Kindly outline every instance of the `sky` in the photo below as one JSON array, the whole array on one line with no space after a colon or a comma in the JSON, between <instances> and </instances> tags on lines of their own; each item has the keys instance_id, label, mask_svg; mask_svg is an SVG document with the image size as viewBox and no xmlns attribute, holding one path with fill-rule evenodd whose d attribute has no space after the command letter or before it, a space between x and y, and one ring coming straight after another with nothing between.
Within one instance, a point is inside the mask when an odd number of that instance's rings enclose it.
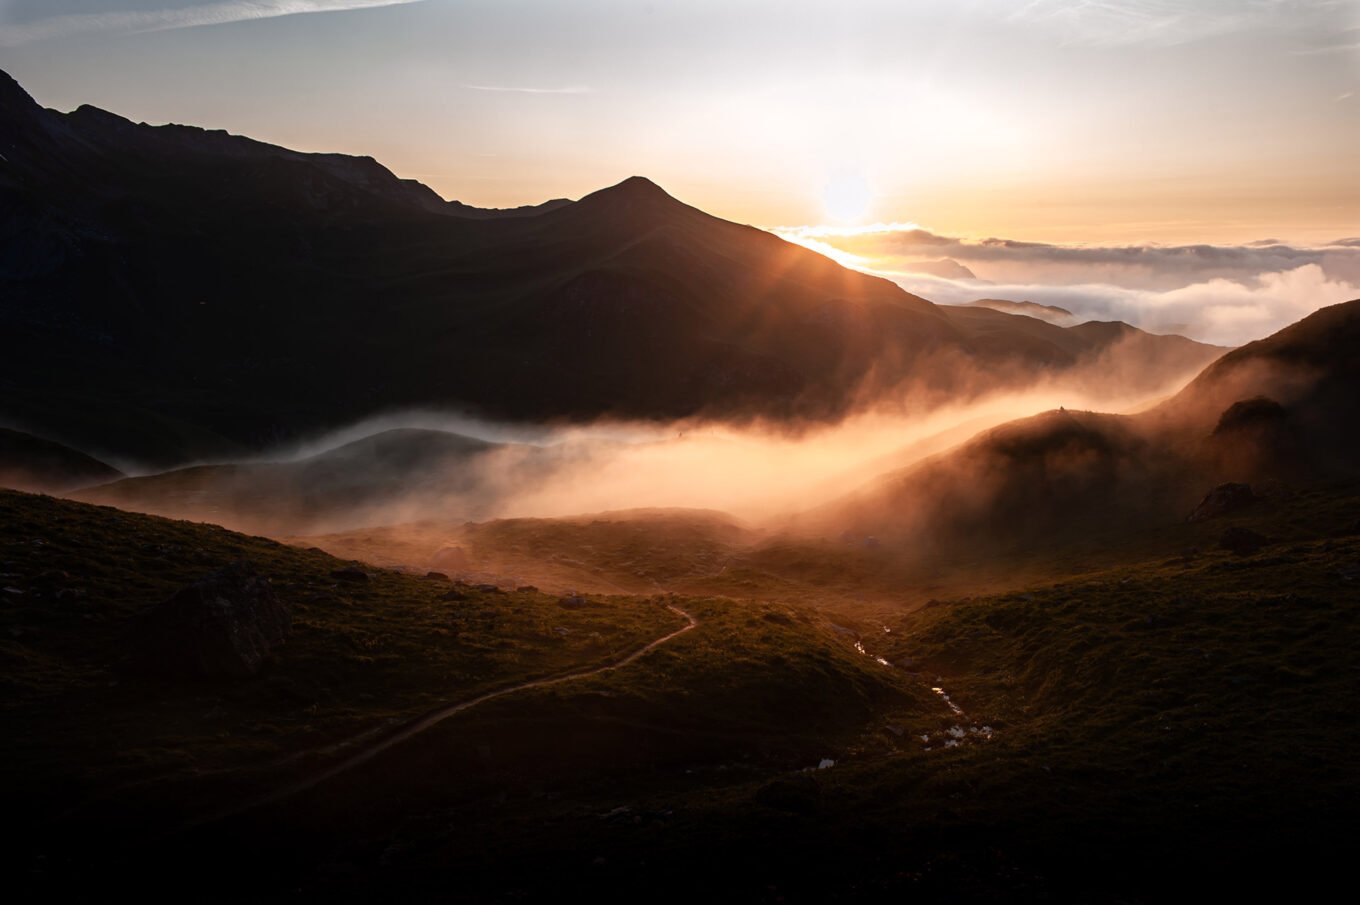
<instances>
[{"instance_id":1,"label":"sky","mask_svg":"<svg viewBox=\"0 0 1360 905\"><path fill-rule=\"evenodd\" d=\"M297 148L371 154L401 175L421 179L444 195L478 205L505 206L582 194L634 174L647 175L679 197L729 218L763 225L812 224L836 219L916 222L946 234L1046 240L1247 241L1269 237L1316 242L1354 234L1360 198L1353 157L1360 129L1360 0L983 0L860 2L644 2L529 0L0 0L0 63L43 104L62 110L89 103L147 122L181 122L221 128Z\"/></svg>"},{"instance_id":2,"label":"sky","mask_svg":"<svg viewBox=\"0 0 1360 905\"><path fill-rule=\"evenodd\" d=\"M1360 235L1360 0L842 0L835 2L548 0L0 0L0 64L46 106L66 111L87 102L141 121L221 128L302 150L366 154L448 197L483 206L509 206L582 195L635 174L648 176L679 198L728 219L792 231L859 228L868 235L828 237L857 266L889 274L912 290L964 297L988 286L1114 313L1139 300L1086 299L1038 290L1100 285L1159 295L1227 280L1258 294L1313 291L1332 301L1360 281L1347 263L1357 251L1341 242ZM1147 277L1156 255L1119 275L1111 259L1081 271L1037 265L1043 248L1113 250L1150 246L1250 249L1267 239L1300 251L1302 258L1275 254L1258 269L1242 254L1235 269L1179 268L1172 279ZM1228 343L1273 319L1235 316L1202 335ZM902 251L916 230L957 243L934 258ZM1005 259L981 243L994 238L1040 247ZM924 275L910 268L937 258L959 264ZM1184 320L1159 296L1164 315L1148 321L1175 326Z\"/></svg>"}]
</instances>

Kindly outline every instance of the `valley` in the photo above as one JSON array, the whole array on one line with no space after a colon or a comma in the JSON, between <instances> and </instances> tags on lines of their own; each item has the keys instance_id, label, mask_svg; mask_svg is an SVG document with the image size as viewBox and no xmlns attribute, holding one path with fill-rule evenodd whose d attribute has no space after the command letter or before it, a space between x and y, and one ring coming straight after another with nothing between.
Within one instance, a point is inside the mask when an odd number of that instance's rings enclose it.
<instances>
[{"instance_id":1,"label":"valley","mask_svg":"<svg viewBox=\"0 0 1360 905\"><path fill-rule=\"evenodd\" d=\"M449 199L365 156L295 150L215 129L139 123L92 106L52 111L0 72L0 802L16 836L5 856L19 900L375 901L1099 902L1103 904L1315 896L1348 879L1360 803L1360 365L1360 300L1313 298L1287 326L1233 348L1029 300L983 297L991 283L947 258L926 263L977 288L977 301L945 306L762 229L711 215L637 175L576 198L488 209ZM967 246L983 259L1055 246L980 238ZM538 100L580 92L479 86ZM925 246L954 242L899 223Z\"/></svg>"}]
</instances>

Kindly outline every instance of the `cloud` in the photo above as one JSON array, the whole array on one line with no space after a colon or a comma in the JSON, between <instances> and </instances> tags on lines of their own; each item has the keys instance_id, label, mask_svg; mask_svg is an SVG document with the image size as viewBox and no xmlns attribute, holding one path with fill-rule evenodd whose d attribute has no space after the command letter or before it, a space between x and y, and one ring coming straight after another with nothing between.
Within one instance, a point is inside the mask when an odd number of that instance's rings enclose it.
<instances>
[{"instance_id":1,"label":"cloud","mask_svg":"<svg viewBox=\"0 0 1360 905\"><path fill-rule=\"evenodd\" d=\"M1064 245L995 238L972 240L939 235L914 224L884 224L851 228L817 227L773 228L774 233L816 250L827 252L847 266L892 279L908 291L938 303L959 304L986 297L1040 303L1069 309L1081 320L1121 320L1153 332L1180 333L1215 344L1236 345L1267 335L1324 306L1360 297L1360 239L1348 237L1317 246L1296 246L1272 238L1239 245ZM974 275L970 278L937 266L944 259Z\"/></svg>"},{"instance_id":2,"label":"cloud","mask_svg":"<svg viewBox=\"0 0 1360 905\"><path fill-rule=\"evenodd\" d=\"M225 24L236 22L310 13L332 12L417 3L425 0L219 0L215 2L184 7L73 14L50 16L19 24L0 25L0 46L12 46L82 34L102 32L126 34Z\"/></svg>"},{"instance_id":3,"label":"cloud","mask_svg":"<svg viewBox=\"0 0 1360 905\"><path fill-rule=\"evenodd\" d=\"M543 95L562 95L591 93L593 89L583 86L548 87L520 87L470 84L464 87L473 90L491 92L521 93Z\"/></svg>"},{"instance_id":4,"label":"cloud","mask_svg":"<svg viewBox=\"0 0 1360 905\"><path fill-rule=\"evenodd\" d=\"M1055 32L1066 45L1121 46L1139 45L1174 46L1241 32L1288 29L1304 35L1304 40L1324 53L1333 49L1328 36L1340 28L1349 6L1344 0L1218 0L1124 0L1032 0L1006 16L1006 21L1040 27Z\"/></svg>"},{"instance_id":5,"label":"cloud","mask_svg":"<svg viewBox=\"0 0 1360 905\"><path fill-rule=\"evenodd\" d=\"M846 231L814 227L774 228L775 233L803 245L818 243L835 248L843 261L865 269L921 272L919 264L948 257L985 281L1007 283L1073 284L1103 283L1140 289L1169 290L1214 279L1247 280L1268 272L1281 272L1312 264L1319 266L1330 279L1360 282L1360 241L1345 238L1320 246L1297 246L1271 239L1236 245L1172 245L1142 244L1103 246L1041 243L1002 238L972 240L938 235L913 224L891 224Z\"/></svg>"},{"instance_id":6,"label":"cloud","mask_svg":"<svg viewBox=\"0 0 1360 905\"><path fill-rule=\"evenodd\" d=\"M977 281L948 280L909 273L878 271L911 292L945 305L968 302L983 295L1059 306L1071 310L1081 320L1120 320L1155 333L1179 333L1205 342L1234 346L1266 336L1327 305L1360 298L1360 283L1329 277L1318 264L1307 264L1290 270L1262 273L1243 280L1215 278L1168 290L1153 290L1098 283L1064 285L1031 283L984 284Z\"/></svg>"}]
</instances>

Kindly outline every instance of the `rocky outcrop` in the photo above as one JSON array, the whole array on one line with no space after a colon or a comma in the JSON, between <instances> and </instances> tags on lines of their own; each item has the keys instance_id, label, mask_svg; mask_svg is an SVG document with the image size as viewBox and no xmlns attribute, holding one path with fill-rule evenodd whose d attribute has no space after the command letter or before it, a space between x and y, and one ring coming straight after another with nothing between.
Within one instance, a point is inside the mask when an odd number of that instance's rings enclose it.
<instances>
[{"instance_id":1,"label":"rocky outcrop","mask_svg":"<svg viewBox=\"0 0 1360 905\"><path fill-rule=\"evenodd\" d=\"M1198 522L1208 520L1240 510L1256 502L1258 498L1249 484L1228 482L1219 485L1210 491L1187 518L1188 522Z\"/></svg>"},{"instance_id":2,"label":"rocky outcrop","mask_svg":"<svg viewBox=\"0 0 1360 905\"><path fill-rule=\"evenodd\" d=\"M217 571L185 587L137 619L129 631L127 665L133 672L166 676L212 678L245 678L258 675L286 638L291 626L290 608L277 598L269 582L245 565L238 563Z\"/></svg>"}]
</instances>

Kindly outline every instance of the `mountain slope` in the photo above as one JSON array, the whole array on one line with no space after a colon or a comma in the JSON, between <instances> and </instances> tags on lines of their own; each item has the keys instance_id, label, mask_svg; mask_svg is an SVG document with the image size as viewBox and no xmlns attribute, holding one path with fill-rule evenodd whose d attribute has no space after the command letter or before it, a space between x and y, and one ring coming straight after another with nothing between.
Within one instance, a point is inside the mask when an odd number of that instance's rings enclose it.
<instances>
[{"instance_id":1,"label":"mountain slope","mask_svg":"<svg viewBox=\"0 0 1360 905\"><path fill-rule=\"evenodd\" d=\"M1272 336L1228 353L1173 397L1150 411L1130 416L1060 410L1005 424L922 464L884 476L857 493L818 512L811 523L892 537L911 543L921 553L966 542L981 552L996 544L1020 550L1077 549L1185 518L1209 489L1226 481L1305 485L1360 477L1360 369L1353 350L1360 344L1360 299L1324 308Z\"/></svg>"}]
</instances>

